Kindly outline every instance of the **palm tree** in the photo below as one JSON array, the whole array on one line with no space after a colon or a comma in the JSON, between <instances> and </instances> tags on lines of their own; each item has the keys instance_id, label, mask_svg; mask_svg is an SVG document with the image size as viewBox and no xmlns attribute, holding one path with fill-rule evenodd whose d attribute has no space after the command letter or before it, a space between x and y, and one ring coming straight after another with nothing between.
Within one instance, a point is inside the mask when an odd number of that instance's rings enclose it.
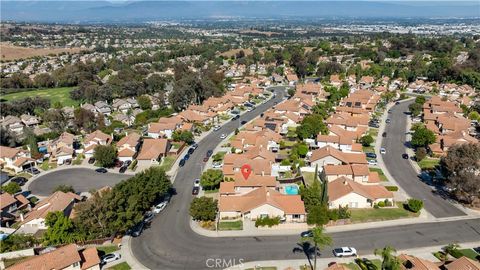
<instances>
[{"instance_id":1,"label":"palm tree","mask_svg":"<svg viewBox=\"0 0 480 270\"><path fill-rule=\"evenodd\" d=\"M449 254L453 256L452 253L456 253L454 252L460 248L459 244L455 243L450 243L452 244L449 244L443 248L443 249L445 253L445 259L447 258Z\"/></svg>"},{"instance_id":2,"label":"palm tree","mask_svg":"<svg viewBox=\"0 0 480 270\"><path fill-rule=\"evenodd\" d=\"M389 246L386 246L382 249L375 249L374 254L382 257L382 262L381 269L384 270L400 270L401 268L401 261L393 254L397 252L396 251L393 247Z\"/></svg>"},{"instance_id":3,"label":"palm tree","mask_svg":"<svg viewBox=\"0 0 480 270\"><path fill-rule=\"evenodd\" d=\"M311 235L307 237L302 237L302 241L305 242L313 242L314 246L314 264L313 269L316 270L317 256L317 250L319 251L326 246L328 246L332 245L332 238L324 233L324 228L320 226L317 226L311 230Z\"/></svg>"}]
</instances>

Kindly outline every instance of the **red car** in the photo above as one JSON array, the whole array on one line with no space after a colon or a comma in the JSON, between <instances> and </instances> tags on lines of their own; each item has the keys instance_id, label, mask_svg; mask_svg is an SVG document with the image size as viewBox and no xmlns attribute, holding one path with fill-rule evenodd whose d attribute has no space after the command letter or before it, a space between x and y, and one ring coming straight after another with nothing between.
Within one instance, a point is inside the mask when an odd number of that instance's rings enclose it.
<instances>
[{"instance_id":1,"label":"red car","mask_svg":"<svg viewBox=\"0 0 480 270\"><path fill-rule=\"evenodd\" d=\"M199 191L199 187L195 186L194 186L192 190L192 195L198 195Z\"/></svg>"},{"instance_id":2,"label":"red car","mask_svg":"<svg viewBox=\"0 0 480 270\"><path fill-rule=\"evenodd\" d=\"M207 162L209 159L209 157L204 157L203 162Z\"/></svg>"}]
</instances>

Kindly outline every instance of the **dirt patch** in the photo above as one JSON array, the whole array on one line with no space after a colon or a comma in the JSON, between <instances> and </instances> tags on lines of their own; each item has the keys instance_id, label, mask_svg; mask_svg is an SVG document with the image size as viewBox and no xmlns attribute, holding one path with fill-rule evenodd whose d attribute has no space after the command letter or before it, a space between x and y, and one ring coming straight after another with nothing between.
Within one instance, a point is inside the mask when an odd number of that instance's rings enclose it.
<instances>
[{"instance_id":1,"label":"dirt patch","mask_svg":"<svg viewBox=\"0 0 480 270\"><path fill-rule=\"evenodd\" d=\"M9 61L11 60L24 59L39 56L46 56L52 54L57 55L63 53L69 53L71 54L78 53L81 51L87 51L87 49L79 48L32 48L16 46L10 44L4 43L0 43L1 60Z\"/></svg>"},{"instance_id":2,"label":"dirt patch","mask_svg":"<svg viewBox=\"0 0 480 270\"><path fill-rule=\"evenodd\" d=\"M236 55L236 54L242 50L243 50L246 56L252 55L253 53L252 49L248 48L244 49L232 49L228 51L224 52L219 55L221 55L225 57L229 58Z\"/></svg>"}]
</instances>

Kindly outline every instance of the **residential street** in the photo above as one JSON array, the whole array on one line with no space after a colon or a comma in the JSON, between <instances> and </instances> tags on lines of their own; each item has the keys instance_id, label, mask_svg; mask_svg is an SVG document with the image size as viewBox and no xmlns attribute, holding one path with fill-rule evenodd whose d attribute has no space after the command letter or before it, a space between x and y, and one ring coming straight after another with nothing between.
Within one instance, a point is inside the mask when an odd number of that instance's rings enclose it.
<instances>
[{"instance_id":1,"label":"residential street","mask_svg":"<svg viewBox=\"0 0 480 270\"><path fill-rule=\"evenodd\" d=\"M424 208L436 218L459 216L465 215L465 213L438 195L433 193L433 189L418 178L417 173L411 165L409 161L402 158L402 154L405 153L406 133L407 118L408 106L415 101L402 102L392 107L392 111L387 117L391 119L391 123L386 125L385 131L388 137L382 139L382 147L386 148L386 154L382 155L383 160L390 174L395 180L405 191L411 197L424 200Z\"/></svg>"},{"instance_id":2,"label":"residential street","mask_svg":"<svg viewBox=\"0 0 480 270\"><path fill-rule=\"evenodd\" d=\"M188 209L192 199L191 190L195 176L199 175L204 164L202 160L207 150L214 149L221 140L220 134L233 132L238 126L238 122L230 122L223 126L221 130L208 135L199 143L199 147L184 166L177 173L174 184L177 192L167 207L138 238L132 239L131 249L137 260L150 269L201 269L208 268L206 263L208 259L236 260L253 261L259 260L300 259L305 258L303 251L297 251L298 247L299 235L293 235L257 237L213 238L201 236L193 232L189 223ZM480 223L477 219L435 223L428 223L341 232L331 234L336 247L346 245L356 247L360 254L370 254L374 248L382 247L388 244L400 249L447 244L453 242L463 242L480 241ZM273 100L261 105L257 109L242 116L240 120L250 120L268 108L272 106L274 101L280 101L283 95L280 86L276 91L278 96ZM327 249L321 257L332 256L329 249ZM403 149L396 149L399 156ZM394 121L401 121L396 116ZM394 159L388 162L399 162Z\"/></svg>"}]
</instances>

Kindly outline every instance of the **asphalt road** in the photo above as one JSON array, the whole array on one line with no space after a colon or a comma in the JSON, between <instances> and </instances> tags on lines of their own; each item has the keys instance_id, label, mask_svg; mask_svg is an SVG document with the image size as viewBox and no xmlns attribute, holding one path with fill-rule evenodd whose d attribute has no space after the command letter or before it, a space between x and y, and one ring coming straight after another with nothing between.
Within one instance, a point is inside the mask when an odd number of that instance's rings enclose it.
<instances>
[{"instance_id":1,"label":"asphalt road","mask_svg":"<svg viewBox=\"0 0 480 270\"><path fill-rule=\"evenodd\" d=\"M421 181L418 177L417 173L408 160L403 159L401 155L405 153L406 141L406 128L408 115L404 114L408 111L408 107L414 100L401 103L392 107L392 111L388 116L391 120L391 124L386 124L385 132L387 133L387 137L382 139L382 147L386 147L386 154L383 155L383 160L389 172L396 181L406 192L410 197L424 200L424 208L436 218L462 216L466 214L455 206L450 203L439 195L433 192L432 187Z\"/></svg>"},{"instance_id":2,"label":"asphalt road","mask_svg":"<svg viewBox=\"0 0 480 270\"><path fill-rule=\"evenodd\" d=\"M28 186L32 194L40 196L49 196L56 187L63 184L72 186L76 192L87 192L93 189L98 189L106 186L110 186L112 187L121 181L132 176L129 175L110 173L96 173L93 169L81 168L74 168L70 169L64 169L48 173L37 178Z\"/></svg>"},{"instance_id":3,"label":"asphalt road","mask_svg":"<svg viewBox=\"0 0 480 270\"><path fill-rule=\"evenodd\" d=\"M305 258L305 254L301 250L296 252L298 248L299 236L294 235L259 237L211 238L198 235L190 229L188 209L192 198L191 191L193 184L193 179L200 175L203 164L202 160L207 150L214 149L217 144L221 142L220 134L233 132L238 126L238 122L232 122L223 126L221 130L207 136L199 143L199 147L187 162L184 167L179 169L174 183L177 193L163 212L154 219L150 228L145 229L139 237L133 239L131 248L134 255L142 264L151 269L219 269L246 261L285 259L298 259ZM379 228L338 233L332 234L335 246L355 246L360 254L370 254L374 248L381 248L388 244L400 249L446 244L454 242L480 241L480 219L460 221ZM240 120L248 120L252 119L273 105L273 100L259 106L255 111L243 115ZM284 94L277 88L277 96L274 101L279 101ZM322 257L331 257L330 249L326 249Z\"/></svg>"}]
</instances>

